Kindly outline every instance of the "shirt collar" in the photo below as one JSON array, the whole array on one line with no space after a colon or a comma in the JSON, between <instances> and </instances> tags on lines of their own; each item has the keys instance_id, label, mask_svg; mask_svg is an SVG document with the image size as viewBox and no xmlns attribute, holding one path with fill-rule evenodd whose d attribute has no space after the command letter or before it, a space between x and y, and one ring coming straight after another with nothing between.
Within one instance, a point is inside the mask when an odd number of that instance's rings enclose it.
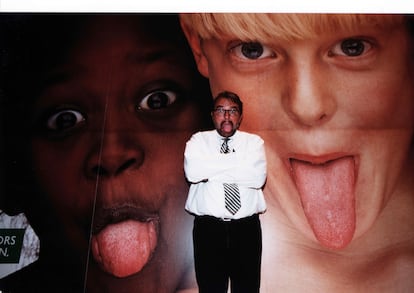
<instances>
[{"instance_id":1,"label":"shirt collar","mask_svg":"<svg viewBox=\"0 0 414 293\"><path fill-rule=\"evenodd\" d=\"M219 139L222 140L226 138L226 137L221 136L217 130L216 129L216 133ZM239 130L236 130L233 135L228 137L230 141L232 139L236 136L236 135L238 131Z\"/></svg>"}]
</instances>

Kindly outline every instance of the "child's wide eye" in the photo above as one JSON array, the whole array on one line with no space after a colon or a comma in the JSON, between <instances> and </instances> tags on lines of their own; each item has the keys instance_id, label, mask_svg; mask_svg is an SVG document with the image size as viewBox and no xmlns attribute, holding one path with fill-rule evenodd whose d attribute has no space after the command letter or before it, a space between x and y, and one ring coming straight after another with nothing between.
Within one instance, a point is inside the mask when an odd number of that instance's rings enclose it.
<instances>
[{"instance_id":1,"label":"child's wide eye","mask_svg":"<svg viewBox=\"0 0 414 293\"><path fill-rule=\"evenodd\" d=\"M359 56L363 54L364 54L371 49L372 45L368 42L364 40L355 38L349 38L351 39L346 39L335 45L330 52L334 55L339 55L353 57Z\"/></svg>"},{"instance_id":2,"label":"child's wide eye","mask_svg":"<svg viewBox=\"0 0 414 293\"><path fill-rule=\"evenodd\" d=\"M159 110L168 107L172 104L176 102L177 98L177 93L173 91L163 90L160 90L152 92L144 97L139 104L138 107L139 110L149 111L152 110Z\"/></svg>"},{"instance_id":3,"label":"child's wide eye","mask_svg":"<svg viewBox=\"0 0 414 293\"><path fill-rule=\"evenodd\" d=\"M49 130L58 131L62 131L67 130L76 126L80 123L84 121L85 121L85 117L78 111L70 109L64 109L66 110L61 110L58 112L54 114L49 118L47 120L47 124L46 122L47 127Z\"/></svg>"},{"instance_id":4,"label":"child's wide eye","mask_svg":"<svg viewBox=\"0 0 414 293\"><path fill-rule=\"evenodd\" d=\"M256 59L260 59L268 57L273 57L275 54L269 47L265 46L258 42L243 42L231 48L231 50L234 54L240 58L247 59L255 60Z\"/></svg>"}]
</instances>

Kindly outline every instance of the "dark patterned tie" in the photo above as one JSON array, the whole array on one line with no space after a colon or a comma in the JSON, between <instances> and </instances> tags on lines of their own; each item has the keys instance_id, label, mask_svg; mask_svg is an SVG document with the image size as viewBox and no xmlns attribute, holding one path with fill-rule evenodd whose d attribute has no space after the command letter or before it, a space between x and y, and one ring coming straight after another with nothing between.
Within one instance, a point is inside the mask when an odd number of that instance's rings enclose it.
<instances>
[{"instance_id":1,"label":"dark patterned tie","mask_svg":"<svg viewBox=\"0 0 414 293\"><path fill-rule=\"evenodd\" d=\"M221 146L220 152L226 154L230 152L230 150L228 144L229 138L227 137L223 139L223 142Z\"/></svg>"},{"instance_id":2,"label":"dark patterned tie","mask_svg":"<svg viewBox=\"0 0 414 293\"><path fill-rule=\"evenodd\" d=\"M226 183L223 183L224 190L225 196L225 206L228 211L232 214L234 215L239 210L241 206L240 195L238 185L234 183L230 184Z\"/></svg>"},{"instance_id":3,"label":"dark patterned tie","mask_svg":"<svg viewBox=\"0 0 414 293\"><path fill-rule=\"evenodd\" d=\"M233 183L234 184L223 183L225 198L225 206L228 211L232 214L234 215L239 210L241 206L240 195L239 189L237 184ZM229 138L225 137L227 138L224 138L220 150L221 153L228 154L230 151L228 144Z\"/></svg>"}]
</instances>

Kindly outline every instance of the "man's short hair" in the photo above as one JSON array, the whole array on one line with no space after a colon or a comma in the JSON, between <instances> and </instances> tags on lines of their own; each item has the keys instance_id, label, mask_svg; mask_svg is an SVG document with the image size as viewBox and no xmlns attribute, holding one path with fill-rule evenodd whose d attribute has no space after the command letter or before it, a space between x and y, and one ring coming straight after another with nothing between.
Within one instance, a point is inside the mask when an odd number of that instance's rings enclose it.
<instances>
[{"instance_id":1,"label":"man's short hair","mask_svg":"<svg viewBox=\"0 0 414 293\"><path fill-rule=\"evenodd\" d=\"M229 100L238 105L238 108L241 115L243 112L243 104L239 97L236 93L228 91L223 91L216 95L216 96L214 99L214 107L216 102L218 98L224 98Z\"/></svg>"}]
</instances>

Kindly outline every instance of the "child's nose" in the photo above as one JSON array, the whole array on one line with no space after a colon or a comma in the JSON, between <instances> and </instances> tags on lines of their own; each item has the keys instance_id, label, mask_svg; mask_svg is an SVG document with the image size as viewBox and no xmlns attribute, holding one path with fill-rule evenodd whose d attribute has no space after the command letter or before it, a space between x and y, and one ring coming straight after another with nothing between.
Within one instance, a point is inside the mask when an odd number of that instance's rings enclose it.
<instances>
[{"instance_id":1,"label":"child's nose","mask_svg":"<svg viewBox=\"0 0 414 293\"><path fill-rule=\"evenodd\" d=\"M299 123L306 126L314 126L322 124L330 120L335 112L337 107L333 93L329 90L330 84L328 71L322 68L323 66L309 61L299 64L289 72L287 84L283 102L285 109L295 122Z\"/></svg>"},{"instance_id":2,"label":"child's nose","mask_svg":"<svg viewBox=\"0 0 414 293\"><path fill-rule=\"evenodd\" d=\"M121 175L129 170L139 168L142 164L144 160L144 150L136 143L134 143L130 140L121 138L126 135L120 130L117 132L107 133L103 134L102 139L97 145L97 147L93 150L88 158L85 166L87 177L95 179L98 175L102 179L109 177L113 177Z\"/></svg>"}]
</instances>

